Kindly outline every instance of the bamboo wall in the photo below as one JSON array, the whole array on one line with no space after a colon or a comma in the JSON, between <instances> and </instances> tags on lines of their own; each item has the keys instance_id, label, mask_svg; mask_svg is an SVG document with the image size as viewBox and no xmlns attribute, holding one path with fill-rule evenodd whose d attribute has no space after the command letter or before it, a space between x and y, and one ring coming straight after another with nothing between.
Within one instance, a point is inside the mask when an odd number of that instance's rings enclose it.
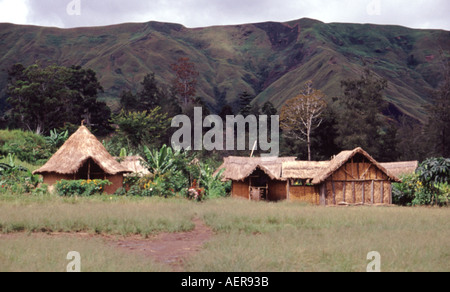
<instances>
[{"instance_id":1,"label":"bamboo wall","mask_svg":"<svg viewBox=\"0 0 450 292\"><path fill-rule=\"evenodd\" d=\"M320 203L320 195L318 186L290 186L289 189L289 193L290 201L293 202L306 202L312 204L319 205Z\"/></svg>"},{"instance_id":2,"label":"bamboo wall","mask_svg":"<svg viewBox=\"0 0 450 292\"><path fill-rule=\"evenodd\" d=\"M350 161L344 165L329 177L324 184L325 184L325 201L326 205L349 204L390 204L392 196L391 183L388 177L375 165L367 161L357 162Z\"/></svg>"},{"instance_id":3,"label":"bamboo wall","mask_svg":"<svg viewBox=\"0 0 450 292\"><path fill-rule=\"evenodd\" d=\"M232 197L249 199L249 179L247 178L246 180L242 181L233 181L232 184Z\"/></svg>"}]
</instances>

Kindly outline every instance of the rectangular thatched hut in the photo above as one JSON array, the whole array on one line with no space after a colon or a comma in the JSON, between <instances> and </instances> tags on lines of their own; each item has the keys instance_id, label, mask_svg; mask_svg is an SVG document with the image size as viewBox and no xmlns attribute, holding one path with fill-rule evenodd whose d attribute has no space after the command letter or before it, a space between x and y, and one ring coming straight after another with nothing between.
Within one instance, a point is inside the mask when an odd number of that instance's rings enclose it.
<instances>
[{"instance_id":1,"label":"rectangular thatched hut","mask_svg":"<svg viewBox=\"0 0 450 292\"><path fill-rule=\"evenodd\" d=\"M280 201L286 199L286 179L282 177L282 168L283 162L291 161L295 161L296 157L286 158L258 158L236 157L229 157L224 159L224 164L217 170L225 169L223 176L226 180L232 180L232 197L250 198L254 200Z\"/></svg>"},{"instance_id":2,"label":"rectangular thatched hut","mask_svg":"<svg viewBox=\"0 0 450 292\"><path fill-rule=\"evenodd\" d=\"M397 177L376 161L360 147L352 151L344 151L329 161L320 162L298 161L293 158L275 158L271 160L259 158L242 158L234 157L226 158L223 165L219 169L225 169L223 179L232 181L232 196L250 199L274 201L284 200L293 201L303 201L318 205L363 204L392 204L392 183L400 181Z\"/></svg>"},{"instance_id":3,"label":"rectangular thatched hut","mask_svg":"<svg viewBox=\"0 0 450 292\"><path fill-rule=\"evenodd\" d=\"M111 156L106 149L90 131L85 126L81 126L49 160L44 166L34 172L34 174L43 175L44 183L51 187L61 180L82 180L95 179L108 180L113 184L105 188L105 192L112 194L119 188L123 186L123 175L132 172L132 171L122 165Z\"/></svg>"}]
</instances>

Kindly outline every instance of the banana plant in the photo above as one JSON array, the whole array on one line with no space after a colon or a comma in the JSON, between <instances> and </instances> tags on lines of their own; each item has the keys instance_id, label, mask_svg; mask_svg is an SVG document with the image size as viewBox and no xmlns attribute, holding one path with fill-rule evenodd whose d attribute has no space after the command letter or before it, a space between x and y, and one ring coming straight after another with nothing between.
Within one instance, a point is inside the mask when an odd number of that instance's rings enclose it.
<instances>
[{"instance_id":1,"label":"banana plant","mask_svg":"<svg viewBox=\"0 0 450 292\"><path fill-rule=\"evenodd\" d=\"M150 172L157 177L164 174L168 173L176 167L176 161L181 154L179 151L175 151L170 147L163 145L161 149L152 151L147 148L149 147L144 147L144 151L146 158L146 164Z\"/></svg>"},{"instance_id":2,"label":"banana plant","mask_svg":"<svg viewBox=\"0 0 450 292\"><path fill-rule=\"evenodd\" d=\"M18 171L22 172L26 172L29 170L24 167L15 164L15 155L10 153L9 153L6 159L7 160L6 163L0 163L0 175L8 175Z\"/></svg>"},{"instance_id":3,"label":"banana plant","mask_svg":"<svg viewBox=\"0 0 450 292\"><path fill-rule=\"evenodd\" d=\"M50 136L44 137L45 140L47 145L53 150L55 150L62 146L69 136L69 132L67 130L60 133L57 132L56 129L50 131Z\"/></svg>"}]
</instances>

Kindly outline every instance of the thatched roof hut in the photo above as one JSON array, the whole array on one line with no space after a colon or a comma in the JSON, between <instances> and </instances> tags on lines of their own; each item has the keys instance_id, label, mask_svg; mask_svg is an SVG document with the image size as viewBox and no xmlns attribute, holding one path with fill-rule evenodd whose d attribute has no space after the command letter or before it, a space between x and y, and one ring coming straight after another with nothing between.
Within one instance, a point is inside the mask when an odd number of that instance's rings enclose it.
<instances>
[{"instance_id":1,"label":"thatched roof hut","mask_svg":"<svg viewBox=\"0 0 450 292\"><path fill-rule=\"evenodd\" d=\"M260 158L228 157L224 159L224 163L218 170L225 169L223 176L224 181L232 181L232 196L252 199L304 201L316 204L328 205L345 204L389 204L392 200L391 182L400 182L400 179L392 171L397 164L385 166L377 161L361 148L342 152L329 161L296 161L293 157L268 159Z\"/></svg>"},{"instance_id":2,"label":"thatched roof hut","mask_svg":"<svg viewBox=\"0 0 450 292\"><path fill-rule=\"evenodd\" d=\"M38 174L44 176L44 183L51 185L55 184L59 180L64 179L68 180L87 179L108 179L114 184L108 187L106 191L110 193L115 191L123 181L123 175L132 171L120 164L110 155L106 149L90 131L85 126L81 126L64 144L50 159L44 166L34 172L34 174Z\"/></svg>"},{"instance_id":3,"label":"thatched roof hut","mask_svg":"<svg viewBox=\"0 0 450 292\"><path fill-rule=\"evenodd\" d=\"M151 173L147 168L143 166L143 158L140 156L130 156L126 157L116 157L115 159L123 166L131 171L132 171L131 175L146 176L151 174Z\"/></svg>"},{"instance_id":4,"label":"thatched roof hut","mask_svg":"<svg viewBox=\"0 0 450 292\"><path fill-rule=\"evenodd\" d=\"M272 157L268 158L246 157L236 157L232 156L230 157L224 158L224 163L216 172L217 174L220 170L225 169L223 176L223 180L242 181L249 177L250 175L258 169L262 170L265 173L272 179L281 180L285 180L282 176L282 167L284 162L293 161L297 159L294 157L274 158Z\"/></svg>"},{"instance_id":5,"label":"thatched roof hut","mask_svg":"<svg viewBox=\"0 0 450 292\"><path fill-rule=\"evenodd\" d=\"M332 159L329 163L328 167L322 171L314 178L313 183L315 184L319 184L323 182L328 178L336 171L358 154L365 158L371 163L383 172L393 181L399 182L400 181L396 176L391 173L379 163L371 156L365 151L361 148L357 148L351 151L343 151Z\"/></svg>"}]
</instances>

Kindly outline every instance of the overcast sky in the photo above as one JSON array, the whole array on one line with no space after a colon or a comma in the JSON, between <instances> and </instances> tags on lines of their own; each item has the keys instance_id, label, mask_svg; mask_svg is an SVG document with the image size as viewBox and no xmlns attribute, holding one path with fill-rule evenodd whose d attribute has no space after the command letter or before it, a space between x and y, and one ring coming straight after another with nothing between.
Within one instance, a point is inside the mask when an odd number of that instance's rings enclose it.
<instances>
[{"instance_id":1,"label":"overcast sky","mask_svg":"<svg viewBox=\"0 0 450 292\"><path fill-rule=\"evenodd\" d=\"M189 27L203 27L207 26L251 23L267 21L273 21L282 22L307 17L316 19L325 22L338 22L392 24L405 26L413 28L429 28L450 30L450 0L147 0L0 0L0 22L7 22L19 24L28 24L66 28L85 26L99 26L129 22L140 22L155 21L179 23Z\"/></svg>"}]
</instances>

